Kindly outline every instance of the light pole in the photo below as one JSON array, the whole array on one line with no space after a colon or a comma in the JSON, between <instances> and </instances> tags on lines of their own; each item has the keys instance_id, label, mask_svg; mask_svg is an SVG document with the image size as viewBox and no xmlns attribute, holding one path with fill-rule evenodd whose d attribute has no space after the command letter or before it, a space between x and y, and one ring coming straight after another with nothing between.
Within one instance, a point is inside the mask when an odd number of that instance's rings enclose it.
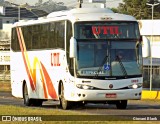
<instances>
[{"instance_id":1,"label":"light pole","mask_svg":"<svg viewBox=\"0 0 160 124\"><path fill-rule=\"evenodd\" d=\"M147 3L145 4L152 7L152 28L151 41L151 51L150 64L150 92L152 88L152 51L153 37L153 20L154 10L154 6L159 5L160 3L151 4Z\"/></svg>"},{"instance_id":2,"label":"light pole","mask_svg":"<svg viewBox=\"0 0 160 124\"><path fill-rule=\"evenodd\" d=\"M151 4L147 3L145 4L148 5L152 7L152 20L153 20L154 8L154 6L159 5L160 3Z\"/></svg>"}]
</instances>

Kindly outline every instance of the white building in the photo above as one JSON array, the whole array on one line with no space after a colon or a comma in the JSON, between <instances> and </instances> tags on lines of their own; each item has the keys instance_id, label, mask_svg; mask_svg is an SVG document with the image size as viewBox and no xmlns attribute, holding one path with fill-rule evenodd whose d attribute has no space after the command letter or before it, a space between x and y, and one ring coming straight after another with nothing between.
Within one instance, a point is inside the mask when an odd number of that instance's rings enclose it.
<instances>
[{"instance_id":1,"label":"white building","mask_svg":"<svg viewBox=\"0 0 160 124\"><path fill-rule=\"evenodd\" d=\"M150 88L150 83L151 82L151 89L153 90L160 89L160 20L142 20L138 21L140 22L140 31L142 36L146 36L150 41L151 47L151 57L149 58L145 58L143 59L144 67L144 88ZM150 68L152 64L152 80L153 81L150 81L150 75L151 76L150 72ZM152 59L152 63L151 62Z\"/></svg>"}]
</instances>

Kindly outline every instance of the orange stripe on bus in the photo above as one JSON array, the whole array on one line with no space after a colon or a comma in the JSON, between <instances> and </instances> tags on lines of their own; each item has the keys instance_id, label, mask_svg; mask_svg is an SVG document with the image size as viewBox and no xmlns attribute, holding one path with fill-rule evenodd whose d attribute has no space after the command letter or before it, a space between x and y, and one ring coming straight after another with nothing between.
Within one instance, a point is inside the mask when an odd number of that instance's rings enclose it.
<instances>
[{"instance_id":1,"label":"orange stripe on bus","mask_svg":"<svg viewBox=\"0 0 160 124\"><path fill-rule=\"evenodd\" d=\"M49 75L47 72L47 71L43 64L41 62L42 69L46 80L48 92L51 97L54 98L58 98L54 87Z\"/></svg>"},{"instance_id":2,"label":"orange stripe on bus","mask_svg":"<svg viewBox=\"0 0 160 124\"><path fill-rule=\"evenodd\" d=\"M21 51L22 53L22 55L25 66L29 79L32 90L35 90L35 87L33 81L31 77L31 74L29 69L27 65L26 57L25 56L24 51L25 47L24 49L25 45L24 47L22 43L22 38L24 41L23 37L22 32L19 27L17 28L16 28L19 42ZM20 34L20 32L21 32L21 33Z\"/></svg>"}]
</instances>

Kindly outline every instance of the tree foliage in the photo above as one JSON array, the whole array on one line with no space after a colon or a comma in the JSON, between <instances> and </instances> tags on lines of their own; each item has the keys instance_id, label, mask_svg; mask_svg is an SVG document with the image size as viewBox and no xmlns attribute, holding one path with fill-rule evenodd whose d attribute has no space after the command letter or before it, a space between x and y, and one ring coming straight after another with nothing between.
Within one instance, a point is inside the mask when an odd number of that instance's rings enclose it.
<instances>
[{"instance_id":1,"label":"tree foliage","mask_svg":"<svg viewBox=\"0 0 160 124\"><path fill-rule=\"evenodd\" d=\"M134 16L137 19L151 19L152 17L152 7L146 4L147 3L153 4L158 3L158 0L123 0L123 3L120 3L117 9L115 8L111 9L115 12L117 12L130 15ZM160 19L160 4L156 6L154 6L154 19Z\"/></svg>"}]
</instances>

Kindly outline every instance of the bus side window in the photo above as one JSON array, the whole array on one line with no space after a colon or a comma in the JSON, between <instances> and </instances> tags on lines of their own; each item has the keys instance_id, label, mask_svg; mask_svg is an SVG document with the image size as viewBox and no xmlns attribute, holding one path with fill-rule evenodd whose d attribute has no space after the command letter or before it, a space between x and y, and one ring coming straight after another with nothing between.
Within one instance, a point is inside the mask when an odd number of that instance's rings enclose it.
<instances>
[{"instance_id":1,"label":"bus side window","mask_svg":"<svg viewBox=\"0 0 160 124\"><path fill-rule=\"evenodd\" d=\"M39 25L33 25L32 28L32 49L38 49L39 47L39 29L40 31Z\"/></svg>"},{"instance_id":2,"label":"bus side window","mask_svg":"<svg viewBox=\"0 0 160 124\"><path fill-rule=\"evenodd\" d=\"M64 34L65 30L65 22L63 21L59 22L56 22L55 35L57 43L57 47L60 48L64 49L64 38L65 34L64 36L65 32Z\"/></svg>"},{"instance_id":3,"label":"bus side window","mask_svg":"<svg viewBox=\"0 0 160 124\"><path fill-rule=\"evenodd\" d=\"M26 46L27 51L28 50L32 49L31 37L32 33L30 30L30 26L26 27L28 26L24 26L23 28L22 26L22 31L24 38L24 39Z\"/></svg>"},{"instance_id":4,"label":"bus side window","mask_svg":"<svg viewBox=\"0 0 160 124\"><path fill-rule=\"evenodd\" d=\"M39 47L38 40L39 42L38 38L39 40L39 34L34 34L32 38L32 49L38 49Z\"/></svg>"},{"instance_id":5,"label":"bus side window","mask_svg":"<svg viewBox=\"0 0 160 124\"><path fill-rule=\"evenodd\" d=\"M49 48L56 48L57 46L56 36L54 35L56 35L55 32L56 25L55 22L51 22L50 24L50 28L48 36L49 38L49 42L48 40L49 44Z\"/></svg>"},{"instance_id":6,"label":"bus side window","mask_svg":"<svg viewBox=\"0 0 160 124\"><path fill-rule=\"evenodd\" d=\"M48 30L49 32L48 28L48 24L43 24L42 26L41 24L40 38L40 48L43 48L41 49L45 48L44 49L47 48L48 48Z\"/></svg>"},{"instance_id":7,"label":"bus side window","mask_svg":"<svg viewBox=\"0 0 160 124\"><path fill-rule=\"evenodd\" d=\"M16 30L16 28L13 28L12 31L12 37L11 41L12 39L11 46L12 50L13 50L15 51L20 50L20 47L18 50L18 44L19 46L17 33Z\"/></svg>"},{"instance_id":8,"label":"bus side window","mask_svg":"<svg viewBox=\"0 0 160 124\"><path fill-rule=\"evenodd\" d=\"M14 41L15 41L15 37L16 31L15 33L15 28L12 28L11 41L11 49L15 51L16 47L16 45Z\"/></svg>"}]
</instances>

